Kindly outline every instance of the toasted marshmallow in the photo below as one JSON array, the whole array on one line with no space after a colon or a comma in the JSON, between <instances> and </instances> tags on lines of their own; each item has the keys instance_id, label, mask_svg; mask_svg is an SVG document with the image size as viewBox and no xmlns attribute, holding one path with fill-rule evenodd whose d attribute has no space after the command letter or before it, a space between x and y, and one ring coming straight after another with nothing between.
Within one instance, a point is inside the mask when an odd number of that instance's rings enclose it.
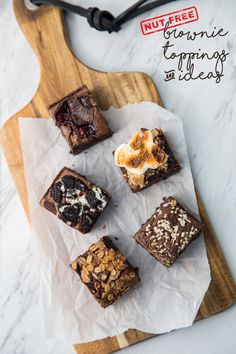
<instances>
[{"instance_id":1,"label":"toasted marshmallow","mask_svg":"<svg viewBox=\"0 0 236 354\"><path fill-rule=\"evenodd\" d=\"M139 131L129 140L128 145L132 150L139 150L146 147L151 147L153 144L153 135L151 131L143 128Z\"/></svg>"},{"instance_id":2,"label":"toasted marshmallow","mask_svg":"<svg viewBox=\"0 0 236 354\"><path fill-rule=\"evenodd\" d=\"M114 155L116 164L120 167L124 167L127 171L133 174L143 175L149 169L155 169L161 166L166 163L168 155L154 142L154 135L157 137L157 130L154 130L155 135L152 131L142 128L129 140L127 144L123 144L119 146L116 150Z\"/></svg>"}]
</instances>

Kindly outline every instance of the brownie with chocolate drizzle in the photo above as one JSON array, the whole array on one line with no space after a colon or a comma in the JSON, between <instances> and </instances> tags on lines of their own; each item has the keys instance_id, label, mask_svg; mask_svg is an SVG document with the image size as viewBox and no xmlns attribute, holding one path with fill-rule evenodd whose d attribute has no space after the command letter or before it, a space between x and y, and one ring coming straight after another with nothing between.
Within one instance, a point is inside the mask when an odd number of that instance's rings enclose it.
<instances>
[{"instance_id":1,"label":"brownie with chocolate drizzle","mask_svg":"<svg viewBox=\"0 0 236 354\"><path fill-rule=\"evenodd\" d=\"M110 194L103 189L97 186L78 173L66 167L59 172L59 173L41 200L40 205L57 216L57 217L68 225L76 229L82 233L88 233L91 229L100 215L103 211L111 198Z\"/></svg>"},{"instance_id":2,"label":"brownie with chocolate drizzle","mask_svg":"<svg viewBox=\"0 0 236 354\"><path fill-rule=\"evenodd\" d=\"M88 89L84 84L83 86L72 92L63 98L49 106L48 109L50 116L54 119L56 126L60 128L62 134L70 147L70 152L75 155L95 144L111 136L112 133L95 100Z\"/></svg>"},{"instance_id":3,"label":"brownie with chocolate drizzle","mask_svg":"<svg viewBox=\"0 0 236 354\"><path fill-rule=\"evenodd\" d=\"M157 260L166 267L170 267L184 250L188 247L188 245L200 235L203 229L203 224L192 215L192 213L178 203L176 199L172 197L168 197L163 200L162 204L158 207L153 215L143 224L141 228L134 236L135 240L153 256Z\"/></svg>"}]
</instances>

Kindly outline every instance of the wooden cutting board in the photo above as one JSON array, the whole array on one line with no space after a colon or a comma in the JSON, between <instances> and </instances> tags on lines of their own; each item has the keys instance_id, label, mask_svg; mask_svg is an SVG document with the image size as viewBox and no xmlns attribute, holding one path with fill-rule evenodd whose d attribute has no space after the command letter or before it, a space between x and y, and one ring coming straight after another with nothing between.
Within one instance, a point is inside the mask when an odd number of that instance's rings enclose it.
<instances>
[{"instance_id":1,"label":"wooden cutting board","mask_svg":"<svg viewBox=\"0 0 236 354\"><path fill-rule=\"evenodd\" d=\"M24 5L24 0L14 0L14 8L17 19L21 28L37 55L41 66L41 79L37 92L29 104L7 121L0 132L0 142L28 218L29 213L23 167L23 163L19 135L18 117L48 117L46 108L49 104L62 97L82 84L86 84L92 91L102 109L106 110L111 106L120 107L126 104L144 101L149 101L162 104L161 99L153 82L149 76L143 73L136 72L108 73L92 70L78 60L71 52L66 41L63 23L63 15L61 11L55 8L44 6L35 11L28 11ZM211 270L212 281L199 310L196 320L205 318L224 310L233 304L236 299L236 289L218 242L211 226L206 212L198 196L198 203L201 217L205 225L205 239ZM83 344L75 344L75 350L81 354L101 354L110 353L154 336L153 334L146 333L131 329L118 336Z\"/></svg>"}]
</instances>

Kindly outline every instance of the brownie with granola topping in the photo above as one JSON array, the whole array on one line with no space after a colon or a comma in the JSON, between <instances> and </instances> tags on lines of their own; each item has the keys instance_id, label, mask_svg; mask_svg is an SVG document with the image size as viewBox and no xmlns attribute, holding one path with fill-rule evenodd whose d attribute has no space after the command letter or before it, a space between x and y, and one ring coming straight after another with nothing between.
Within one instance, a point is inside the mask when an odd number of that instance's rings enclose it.
<instances>
[{"instance_id":1,"label":"brownie with granola topping","mask_svg":"<svg viewBox=\"0 0 236 354\"><path fill-rule=\"evenodd\" d=\"M85 253L75 259L70 265L72 269L78 273L82 281L87 287L94 297L104 309L112 304L138 282L140 281L137 268L134 268L121 253L108 236L102 238L96 243L91 245Z\"/></svg>"}]
</instances>

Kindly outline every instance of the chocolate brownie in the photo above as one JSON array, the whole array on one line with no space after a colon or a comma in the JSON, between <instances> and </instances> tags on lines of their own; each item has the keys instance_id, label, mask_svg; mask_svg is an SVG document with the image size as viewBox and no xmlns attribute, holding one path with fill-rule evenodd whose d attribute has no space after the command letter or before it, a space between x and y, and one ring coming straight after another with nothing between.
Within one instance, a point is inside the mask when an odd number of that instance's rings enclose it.
<instances>
[{"instance_id":1,"label":"chocolate brownie","mask_svg":"<svg viewBox=\"0 0 236 354\"><path fill-rule=\"evenodd\" d=\"M167 267L171 266L182 252L186 249L189 244L199 236L203 229L203 224L199 221L188 211L178 203L176 199L170 197L163 200L162 204L158 207L153 215L143 224L141 228L134 236L135 240L163 265Z\"/></svg>"},{"instance_id":2,"label":"chocolate brownie","mask_svg":"<svg viewBox=\"0 0 236 354\"><path fill-rule=\"evenodd\" d=\"M133 268L130 264L113 243L109 237L103 237L96 243L91 245L85 253L78 257L71 264L72 269L78 273L82 281L88 288L100 305L104 308L112 304L120 297L131 288L140 280L137 269Z\"/></svg>"},{"instance_id":3,"label":"chocolate brownie","mask_svg":"<svg viewBox=\"0 0 236 354\"><path fill-rule=\"evenodd\" d=\"M40 205L54 214L68 225L83 233L88 233L100 215L107 205L111 197L108 192L97 186L78 173L65 167L59 173L41 200Z\"/></svg>"},{"instance_id":4,"label":"chocolate brownie","mask_svg":"<svg viewBox=\"0 0 236 354\"><path fill-rule=\"evenodd\" d=\"M167 139L161 129L157 129L149 130L145 128L141 128L129 141L127 144L122 144L115 150L114 155L116 164L119 166L123 175L127 181L132 192L137 192L171 176L181 170L180 164L168 145Z\"/></svg>"},{"instance_id":5,"label":"chocolate brownie","mask_svg":"<svg viewBox=\"0 0 236 354\"><path fill-rule=\"evenodd\" d=\"M92 145L109 137L113 134L112 133L97 104L86 86L84 85L48 107L49 114L53 117L55 123L60 129L63 135L70 147L70 152L75 155L86 149Z\"/></svg>"}]
</instances>

